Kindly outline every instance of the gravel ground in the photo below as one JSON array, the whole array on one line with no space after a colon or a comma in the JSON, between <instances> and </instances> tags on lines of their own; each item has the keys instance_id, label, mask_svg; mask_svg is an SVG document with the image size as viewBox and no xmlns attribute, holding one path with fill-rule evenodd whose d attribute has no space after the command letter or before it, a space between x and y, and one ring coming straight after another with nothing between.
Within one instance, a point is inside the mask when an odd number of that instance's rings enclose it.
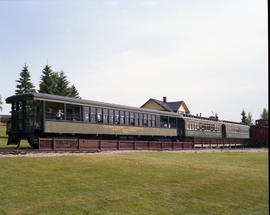
<instances>
[{"instance_id":1,"label":"gravel ground","mask_svg":"<svg viewBox=\"0 0 270 215\"><path fill-rule=\"evenodd\" d=\"M105 154L125 153L128 152L155 152L157 151L145 150L122 150L124 151L119 150L121 151L105 151L94 153L89 152L87 153L62 152L54 153L53 152L45 153L39 152L41 153L33 153L21 154L15 155L11 154L1 155L0 153L0 158L5 157L42 157L61 156L70 156L87 155L92 156L90 155ZM191 150L171 151L159 151L159 152L184 153L214 153L233 152L238 152L257 153L263 153L268 152L268 148L247 148L243 149L199 149Z\"/></svg>"}]
</instances>

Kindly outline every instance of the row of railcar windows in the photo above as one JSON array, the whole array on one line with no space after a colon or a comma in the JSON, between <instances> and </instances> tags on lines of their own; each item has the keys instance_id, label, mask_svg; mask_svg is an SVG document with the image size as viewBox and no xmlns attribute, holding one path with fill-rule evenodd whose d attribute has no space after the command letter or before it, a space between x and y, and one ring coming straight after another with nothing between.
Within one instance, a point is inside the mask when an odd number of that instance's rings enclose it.
<instances>
[{"instance_id":1,"label":"row of railcar windows","mask_svg":"<svg viewBox=\"0 0 270 215\"><path fill-rule=\"evenodd\" d=\"M124 111L120 110L115 110L103 108L90 107L89 114L89 118L88 120L85 116L84 121L92 123L108 124L115 125L140 126L143 127L157 127L172 128L176 128L176 118L167 117L156 115L137 112ZM88 110L88 107L84 107L84 115L87 115Z\"/></svg>"},{"instance_id":2,"label":"row of railcar windows","mask_svg":"<svg viewBox=\"0 0 270 215\"><path fill-rule=\"evenodd\" d=\"M250 128L241 126L233 125L226 125L226 129L228 133L236 133L247 134L249 133L249 129Z\"/></svg>"},{"instance_id":3,"label":"row of railcar windows","mask_svg":"<svg viewBox=\"0 0 270 215\"><path fill-rule=\"evenodd\" d=\"M219 124L209 123L205 123L193 121L188 121L187 124L187 130L201 131L214 132L220 132L220 126Z\"/></svg>"},{"instance_id":4,"label":"row of railcar windows","mask_svg":"<svg viewBox=\"0 0 270 215\"><path fill-rule=\"evenodd\" d=\"M104 108L84 106L65 104L67 105L57 103L47 102L46 105L46 119L55 119L56 114L60 108L65 112L64 115L63 120L74 121L81 121L100 124L121 125L135 126L148 127L176 128L176 118L172 117L149 114L137 112L124 111L120 110L115 110Z\"/></svg>"}]
</instances>

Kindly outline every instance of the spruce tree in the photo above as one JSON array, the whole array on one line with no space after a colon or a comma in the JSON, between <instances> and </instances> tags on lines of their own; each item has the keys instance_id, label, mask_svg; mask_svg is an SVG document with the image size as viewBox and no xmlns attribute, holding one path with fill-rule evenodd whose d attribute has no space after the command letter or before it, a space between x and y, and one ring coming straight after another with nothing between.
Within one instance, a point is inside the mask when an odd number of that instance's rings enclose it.
<instances>
[{"instance_id":1,"label":"spruce tree","mask_svg":"<svg viewBox=\"0 0 270 215\"><path fill-rule=\"evenodd\" d=\"M39 87L40 87L39 92L40 93L55 94L56 89L56 82L55 77L56 77L52 70L51 71L51 66L47 65L46 64L43 70L42 69L41 81Z\"/></svg>"},{"instance_id":2,"label":"spruce tree","mask_svg":"<svg viewBox=\"0 0 270 215\"><path fill-rule=\"evenodd\" d=\"M245 110L242 110L241 114L242 116L241 122L245 124L247 124L247 119Z\"/></svg>"},{"instance_id":3,"label":"spruce tree","mask_svg":"<svg viewBox=\"0 0 270 215\"><path fill-rule=\"evenodd\" d=\"M246 124L250 126L253 125L253 121L251 112L249 112L248 115L246 122Z\"/></svg>"},{"instance_id":4,"label":"spruce tree","mask_svg":"<svg viewBox=\"0 0 270 215\"><path fill-rule=\"evenodd\" d=\"M68 89L69 91L69 92L68 96L71 97L76 98L80 98L79 95L79 94L75 86L73 85Z\"/></svg>"},{"instance_id":5,"label":"spruce tree","mask_svg":"<svg viewBox=\"0 0 270 215\"><path fill-rule=\"evenodd\" d=\"M261 115L261 119L264 120L268 120L269 119L268 116L268 110L265 108L264 107L262 114Z\"/></svg>"},{"instance_id":6,"label":"spruce tree","mask_svg":"<svg viewBox=\"0 0 270 215\"><path fill-rule=\"evenodd\" d=\"M31 83L30 78L30 74L28 70L28 67L25 63L23 67L23 68L20 74L20 78L15 81L19 83L16 86L15 94L17 95L19 94L32 93L36 92L34 88L35 88L33 84Z\"/></svg>"},{"instance_id":7,"label":"spruce tree","mask_svg":"<svg viewBox=\"0 0 270 215\"><path fill-rule=\"evenodd\" d=\"M79 94L77 90L73 84L70 88L69 85L69 80L68 82L67 77L64 72L65 71L55 72L52 71L50 66L46 65L43 70L42 73L39 92L42 93L64 96L70 97L79 98Z\"/></svg>"},{"instance_id":8,"label":"spruce tree","mask_svg":"<svg viewBox=\"0 0 270 215\"><path fill-rule=\"evenodd\" d=\"M67 80L67 76L65 75L63 71L60 71L62 72L56 73L56 92L54 92L58 95L63 96L69 96L69 89L68 84L69 86L69 81Z\"/></svg>"}]
</instances>

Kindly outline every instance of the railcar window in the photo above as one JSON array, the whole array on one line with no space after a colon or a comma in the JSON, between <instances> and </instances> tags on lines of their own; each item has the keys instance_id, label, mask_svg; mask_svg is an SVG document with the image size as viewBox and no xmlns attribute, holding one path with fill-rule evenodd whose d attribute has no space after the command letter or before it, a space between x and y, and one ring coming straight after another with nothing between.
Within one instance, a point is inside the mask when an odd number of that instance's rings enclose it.
<instances>
[{"instance_id":1,"label":"railcar window","mask_svg":"<svg viewBox=\"0 0 270 215\"><path fill-rule=\"evenodd\" d=\"M17 116L18 121L17 124L19 130L22 130L23 128L23 106L22 102L17 102L16 106Z\"/></svg>"},{"instance_id":2,"label":"railcar window","mask_svg":"<svg viewBox=\"0 0 270 215\"><path fill-rule=\"evenodd\" d=\"M73 120L76 121L82 121L82 110L81 106L74 106L74 115Z\"/></svg>"},{"instance_id":3,"label":"railcar window","mask_svg":"<svg viewBox=\"0 0 270 215\"><path fill-rule=\"evenodd\" d=\"M89 114L90 116L89 107L87 106L83 106L83 121L85 122L89 122Z\"/></svg>"},{"instance_id":4,"label":"railcar window","mask_svg":"<svg viewBox=\"0 0 270 215\"><path fill-rule=\"evenodd\" d=\"M143 126L143 114L141 113L139 113L139 126Z\"/></svg>"},{"instance_id":5,"label":"railcar window","mask_svg":"<svg viewBox=\"0 0 270 215\"><path fill-rule=\"evenodd\" d=\"M26 115L26 119L25 123L26 129L39 128L41 128L42 111L42 105L41 101L27 100L25 105Z\"/></svg>"},{"instance_id":6,"label":"railcar window","mask_svg":"<svg viewBox=\"0 0 270 215\"><path fill-rule=\"evenodd\" d=\"M90 116L91 123L96 123L96 108L95 107L91 107L90 110L91 111Z\"/></svg>"},{"instance_id":7,"label":"railcar window","mask_svg":"<svg viewBox=\"0 0 270 215\"><path fill-rule=\"evenodd\" d=\"M148 114L148 122L147 120L148 127L151 127L152 125L151 121L153 120L151 120L152 118L150 114Z\"/></svg>"},{"instance_id":8,"label":"railcar window","mask_svg":"<svg viewBox=\"0 0 270 215\"><path fill-rule=\"evenodd\" d=\"M108 124L108 109L103 109L103 122L104 124Z\"/></svg>"},{"instance_id":9,"label":"railcar window","mask_svg":"<svg viewBox=\"0 0 270 215\"><path fill-rule=\"evenodd\" d=\"M168 128L168 117L166 116L160 116L160 121L161 127L166 128Z\"/></svg>"},{"instance_id":10,"label":"railcar window","mask_svg":"<svg viewBox=\"0 0 270 215\"><path fill-rule=\"evenodd\" d=\"M113 124L114 117L114 113L113 110L109 110L109 124Z\"/></svg>"},{"instance_id":11,"label":"railcar window","mask_svg":"<svg viewBox=\"0 0 270 215\"><path fill-rule=\"evenodd\" d=\"M82 109L81 107L83 106L75 105L67 104L66 107L66 113L63 114L66 114L66 120L78 121L82 121L83 120L82 113Z\"/></svg>"},{"instance_id":12,"label":"railcar window","mask_svg":"<svg viewBox=\"0 0 270 215\"><path fill-rule=\"evenodd\" d=\"M134 126L135 124L134 117L134 113L132 111L130 114L130 125Z\"/></svg>"},{"instance_id":13,"label":"railcar window","mask_svg":"<svg viewBox=\"0 0 270 215\"><path fill-rule=\"evenodd\" d=\"M114 118L115 122L114 122L117 126L119 124L120 120L119 112L120 111L116 110L114 112Z\"/></svg>"},{"instance_id":14,"label":"railcar window","mask_svg":"<svg viewBox=\"0 0 270 215\"><path fill-rule=\"evenodd\" d=\"M169 117L169 128L176 128L176 118L174 117Z\"/></svg>"},{"instance_id":15,"label":"railcar window","mask_svg":"<svg viewBox=\"0 0 270 215\"><path fill-rule=\"evenodd\" d=\"M156 121L155 123L156 120L156 116L154 115L152 115L152 127L156 127Z\"/></svg>"},{"instance_id":16,"label":"railcar window","mask_svg":"<svg viewBox=\"0 0 270 215\"><path fill-rule=\"evenodd\" d=\"M127 110L125 113L125 125L129 125L129 112Z\"/></svg>"},{"instance_id":17,"label":"railcar window","mask_svg":"<svg viewBox=\"0 0 270 215\"><path fill-rule=\"evenodd\" d=\"M134 122L135 126L137 126L139 125L139 113L136 112L135 115L135 124Z\"/></svg>"},{"instance_id":18,"label":"railcar window","mask_svg":"<svg viewBox=\"0 0 270 215\"><path fill-rule=\"evenodd\" d=\"M124 123L124 111L120 111L120 125L123 125Z\"/></svg>"},{"instance_id":19,"label":"railcar window","mask_svg":"<svg viewBox=\"0 0 270 215\"><path fill-rule=\"evenodd\" d=\"M46 102L46 112L45 110L46 115L46 119L53 120L51 119L56 119L56 114L57 114L59 109L61 109L63 113L64 108L64 104L62 103L50 102Z\"/></svg>"},{"instance_id":20,"label":"railcar window","mask_svg":"<svg viewBox=\"0 0 270 215\"><path fill-rule=\"evenodd\" d=\"M147 115L148 114L143 114L143 126L147 127L148 126Z\"/></svg>"},{"instance_id":21,"label":"railcar window","mask_svg":"<svg viewBox=\"0 0 270 215\"><path fill-rule=\"evenodd\" d=\"M158 114L156 117L156 127L160 127L160 116Z\"/></svg>"},{"instance_id":22,"label":"railcar window","mask_svg":"<svg viewBox=\"0 0 270 215\"><path fill-rule=\"evenodd\" d=\"M99 123L103 123L103 118L102 109L101 108L97 108L97 122Z\"/></svg>"}]
</instances>

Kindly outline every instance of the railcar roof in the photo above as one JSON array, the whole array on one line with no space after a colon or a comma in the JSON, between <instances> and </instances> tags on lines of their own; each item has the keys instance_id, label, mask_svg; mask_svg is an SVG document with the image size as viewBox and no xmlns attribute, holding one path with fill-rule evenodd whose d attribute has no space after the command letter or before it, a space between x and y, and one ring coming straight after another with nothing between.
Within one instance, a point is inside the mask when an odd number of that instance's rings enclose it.
<instances>
[{"instance_id":1,"label":"railcar roof","mask_svg":"<svg viewBox=\"0 0 270 215\"><path fill-rule=\"evenodd\" d=\"M166 111L160 111L151 109L132 107L133 106L128 106L115 104L102 102L77 98L73 98L69 97L54 95L50 94L38 93L32 93L30 94L26 94L16 95L9 97L6 99L6 103L10 103L18 101L33 100L33 99L44 100L52 101L57 102L70 103L83 105L89 105L102 106L121 109L126 109L134 111L146 112L159 114L162 115L167 115L176 117L180 117L182 115L180 114L174 113Z\"/></svg>"}]
</instances>

